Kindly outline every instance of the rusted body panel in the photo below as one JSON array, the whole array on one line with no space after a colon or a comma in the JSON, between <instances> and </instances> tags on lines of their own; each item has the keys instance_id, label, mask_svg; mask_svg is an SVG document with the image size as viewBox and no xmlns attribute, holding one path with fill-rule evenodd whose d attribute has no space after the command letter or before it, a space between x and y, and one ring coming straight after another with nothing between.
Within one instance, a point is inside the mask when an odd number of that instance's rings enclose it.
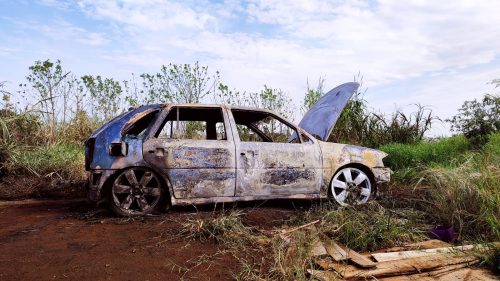
<instances>
[{"instance_id":1,"label":"rusted body panel","mask_svg":"<svg viewBox=\"0 0 500 281\"><path fill-rule=\"evenodd\" d=\"M303 139L303 135L307 140L294 143L260 142L240 141L236 123L231 108L261 112L270 112L265 110L219 105L150 105L137 108L121 115L95 131L88 140L86 147L86 165L89 171L89 198L93 201L99 201L103 195L103 187L111 182L113 177L123 169L136 166L145 167L157 173L162 179L168 189L172 205L211 203L256 200L276 198L307 199L326 197L330 181L337 170L346 165L358 164L368 168L377 183L390 180L390 170L384 167L382 160L387 154L376 150L351 145L328 143L316 139L306 131L295 125L289 123ZM224 124L226 137L222 139L205 140L162 138L157 136L173 107L206 108L220 108L224 118L220 121ZM153 112L156 114L141 134L130 135L125 132L135 124ZM117 144L117 151L112 151L111 144Z\"/></svg>"},{"instance_id":2,"label":"rusted body panel","mask_svg":"<svg viewBox=\"0 0 500 281\"><path fill-rule=\"evenodd\" d=\"M189 198L223 196L234 196L236 178L235 167L235 153L233 143L228 141L177 140L161 139L150 139L144 143L144 157L146 162L153 166L160 168L167 176L169 180L176 198Z\"/></svg>"},{"instance_id":3,"label":"rusted body panel","mask_svg":"<svg viewBox=\"0 0 500 281\"><path fill-rule=\"evenodd\" d=\"M387 154L381 151L373 149L351 145L334 143L322 142L321 140L320 145L323 158L323 183L321 187L321 192L322 196L327 196L328 186L336 171L340 168L347 165L359 164L369 169L373 175L376 183L388 182L390 179L390 169L385 167L382 160Z\"/></svg>"},{"instance_id":4,"label":"rusted body panel","mask_svg":"<svg viewBox=\"0 0 500 281\"><path fill-rule=\"evenodd\" d=\"M238 181L236 187L236 196L263 195L285 195L318 193L321 182L321 160L319 148L318 144L296 144L274 143L238 142L236 150L238 152L237 167L237 173Z\"/></svg>"}]
</instances>

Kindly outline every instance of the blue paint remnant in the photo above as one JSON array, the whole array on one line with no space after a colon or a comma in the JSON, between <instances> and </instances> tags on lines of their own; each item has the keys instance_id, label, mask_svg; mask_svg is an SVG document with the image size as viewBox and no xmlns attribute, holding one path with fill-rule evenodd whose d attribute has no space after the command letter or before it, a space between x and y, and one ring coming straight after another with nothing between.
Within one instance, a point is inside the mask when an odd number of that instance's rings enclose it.
<instances>
[{"instance_id":1,"label":"blue paint remnant","mask_svg":"<svg viewBox=\"0 0 500 281\"><path fill-rule=\"evenodd\" d=\"M93 132L87 141L86 150L86 159L91 159L88 169L112 169L116 161L120 161L120 164L129 164L133 165L136 162L142 162L142 140L125 137L121 134L123 128L131 118L147 110L159 110L163 105L145 105L124 113L112 119ZM123 141L127 140L129 153L125 156L112 156L109 152L109 144ZM92 143L94 143L94 147L92 148L88 146ZM118 168L126 167L124 165Z\"/></svg>"}]
</instances>

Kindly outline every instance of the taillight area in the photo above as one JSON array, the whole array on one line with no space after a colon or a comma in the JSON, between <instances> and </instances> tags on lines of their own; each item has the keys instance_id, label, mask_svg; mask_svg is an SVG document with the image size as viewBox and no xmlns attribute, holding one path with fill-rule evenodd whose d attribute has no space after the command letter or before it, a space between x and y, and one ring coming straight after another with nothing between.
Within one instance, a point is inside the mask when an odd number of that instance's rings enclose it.
<instances>
[{"instance_id":1,"label":"taillight area","mask_svg":"<svg viewBox=\"0 0 500 281\"><path fill-rule=\"evenodd\" d=\"M95 138L89 138L85 143L85 167L86 171L88 171L90 170L90 166L92 161L95 147Z\"/></svg>"}]
</instances>

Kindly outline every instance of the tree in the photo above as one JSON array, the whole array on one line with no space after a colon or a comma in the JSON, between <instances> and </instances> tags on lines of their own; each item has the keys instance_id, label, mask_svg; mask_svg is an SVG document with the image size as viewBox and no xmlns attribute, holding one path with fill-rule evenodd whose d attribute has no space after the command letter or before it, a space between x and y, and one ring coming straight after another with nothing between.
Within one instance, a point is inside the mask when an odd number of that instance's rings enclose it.
<instances>
[{"instance_id":1,"label":"tree","mask_svg":"<svg viewBox=\"0 0 500 281\"><path fill-rule=\"evenodd\" d=\"M63 91L61 83L66 79L70 72L63 71L60 60L58 60L54 63L47 59L44 61L36 61L34 65L29 67L30 72L26 77L27 80L38 94L41 106L42 106L42 113L48 121L49 129L49 137L52 142L54 140L57 122L57 98L61 96Z\"/></svg>"},{"instance_id":2,"label":"tree","mask_svg":"<svg viewBox=\"0 0 500 281\"><path fill-rule=\"evenodd\" d=\"M471 140L471 144L476 147L479 147L487 142L490 134L500 132L500 95L496 94L486 94L480 102L476 99L469 101L465 101L457 114L451 118L446 120L451 123L451 130L457 132L463 133L467 138ZM496 84L496 88L500 86L500 80L492 80L492 84Z\"/></svg>"},{"instance_id":3,"label":"tree","mask_svg":"<svg viewBox=\"0 0 500 281\"><path fill-rule=\"evenodd\" d=\"M279 114L285 118L289 119L294 117L294 113L295 109L292 101L283 90L279 89L273 89L264 84L264 89L257 93L250 93L246 99L249 105L254 107L267 109L274 112Z\"/></svg>"},{"instance_id":4,"label":"tree","mask_svg":"<svg viewBox=\"0 0 500 281\"><path fill-rule=\"evenodd\" d=\"M107 121L119 113L122 88L119 82L111 78L102 78L100 75L96 76L86 75L81 78L85 87L88 91L93 102L91 110L97 114L97 115Z\"/></svg>"},{"instance_id":5,"label":"tree","mask_svg":"<svg viewBox=\"0 0 500 281\"><path fill-rule=\"evenodd\" d=\"M323 87L325 79L324 77L320 77L318 80L318 84L315 89L311 88L308 79L307 82L307 91L303 101L302 110L304 114L321 98L321 96L325 94L324 91Z\"/></svg>"},{"instance_id":6,"label":"tree","mask_svg":"<svg viewBox=\"0 0 500 281\"><path fill-rule=\"evenodd\" d=\"M173 64L163 65L160 71L155 74L144 73L139 75L141 82L137 83L134 79L128 82L124 85L128 95L126 99L132 106L141 103L168 103L172 102L179 103L200 103L202 99L211 94L215 95L220 83L219 71L213 74L209 74L207 66L200 66L197 61L194 65L186 64ZM138 90L138 84L142 87Z\"/></svg>"}]
</instances>

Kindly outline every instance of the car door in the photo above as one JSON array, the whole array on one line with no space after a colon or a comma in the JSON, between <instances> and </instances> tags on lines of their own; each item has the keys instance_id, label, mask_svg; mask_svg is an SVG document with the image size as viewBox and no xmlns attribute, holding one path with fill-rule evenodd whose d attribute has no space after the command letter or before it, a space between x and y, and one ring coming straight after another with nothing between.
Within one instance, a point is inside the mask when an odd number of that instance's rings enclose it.
<instances>
[{"instance_id":1,"label":"car door","mask_svg":"<svg viewBox=\"0 0 500 281\"><path fill-rule=\"evenodd\" d=\"M166 115L152 137L143 144L143 154L146 162L162 169L167 175L174 192L175 198L193 198L234 196L236 175L235 170L235 151L233 138L230 132L228 119L221 107L193 106L171 106L164 115Z\"/></svg>"},{"instance_id":2,"label":"car door","mask_svg":"<svg viewBox=\"0 0 500 281\"><path fill-rule=\"evenodd\" d=\"M255 111L249 110L231 109L231 122L236 149L236 157L237 179L235 196L296 195L318 193L322 178L321 171L321 152L318 144L301 133L299 138L289 139L294 133L298 134L297 129L279 117L268 112Z\"/></svg>"}]
</instances>

